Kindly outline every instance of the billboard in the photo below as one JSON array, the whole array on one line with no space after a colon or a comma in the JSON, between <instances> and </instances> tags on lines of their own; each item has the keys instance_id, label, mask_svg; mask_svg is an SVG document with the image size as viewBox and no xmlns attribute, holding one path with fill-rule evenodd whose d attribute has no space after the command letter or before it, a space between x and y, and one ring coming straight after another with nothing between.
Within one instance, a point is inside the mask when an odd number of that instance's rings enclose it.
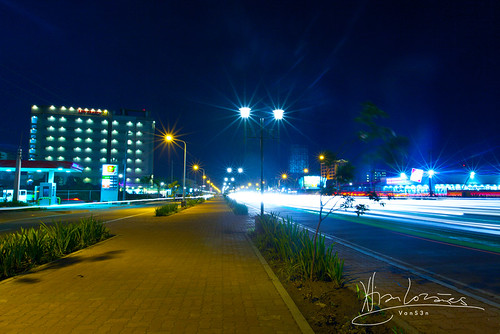
<instances>
[{"instance_id":1,"label":"billboard","mask_svg":"<svg viewBox=\"0 0 500 334\"><path fill-rule=\"evenodd\" d=\"M111 190L118 189L118 165L104 164L102 166L102 189L109 189Z\"/></svg>"},{"instance_id":2,"label":"billboard","mask_svg":"<svg viewBox=\"0 0 500 334\"><path fill-rule=\"evenodd\" d=\"M312 176L305 176L299 181L301 184L302 188L307 189L320 189L321 185L325 186L326 179L319 176L314 176L310 175Z\"/></svg>"},{"instance_id":3,"label":"billboard","mask_svg":"<svg viewBox=\"0 0 500 334\"><path fill-rule=\"evenodd\" d=\"M422 169L420 169L412 168L411 177L410 175L410 180L416 182L421 183L424 172Z\"/></svg>"}]
</instances>

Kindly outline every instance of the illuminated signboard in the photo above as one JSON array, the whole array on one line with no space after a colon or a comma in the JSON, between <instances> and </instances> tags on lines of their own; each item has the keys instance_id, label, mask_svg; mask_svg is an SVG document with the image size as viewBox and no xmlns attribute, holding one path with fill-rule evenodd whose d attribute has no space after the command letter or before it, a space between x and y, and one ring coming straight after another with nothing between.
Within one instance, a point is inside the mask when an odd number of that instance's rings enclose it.
<instances>
[{"instance_id":1,"label":"illuminated signboard","mask_svg":"<svg viewBox=\"0 0 500 334\"><path fill-rule=\"evenodd\" d=\"M326 179L324 178L319 177L321 176L304 176L301 181L302 181L302 187L306 189L319 189L322 183L324 186Z\"/></svg>"},{"instance_id":2,"label":"illuminated signboard","mask_svg":"<svg viewBox=\"0 0 500 334\"><path fill-rule=\"evenodd\" d=\"M410 180L416 182L421 183L424 172L422 169L419 169L413 168L411 173Z\"/></svg>"},{"instance_id":3,"label":"illuminated signboard","mask_svg":"<svg viewBox=\"0 0 500 334\"><path fill-rule=\"evenodd\" d=\"M106 164L102 165L102 189L117 189L118 187L118 165L117 165Z\"/></svg>"},{"instance_id":4,"label":"illuminated signboard","mask_svg":"<svg viewBox=\"0 0 500 334\"><path fill-rule=\"evenodd\" d=\"M106 110L96 109L98 110L91 108L93 109L83 108L78 108L77 111L79 113L87 114L100 115L107 115L108 111L105 109Z\"/></svg>"}]
</instances>

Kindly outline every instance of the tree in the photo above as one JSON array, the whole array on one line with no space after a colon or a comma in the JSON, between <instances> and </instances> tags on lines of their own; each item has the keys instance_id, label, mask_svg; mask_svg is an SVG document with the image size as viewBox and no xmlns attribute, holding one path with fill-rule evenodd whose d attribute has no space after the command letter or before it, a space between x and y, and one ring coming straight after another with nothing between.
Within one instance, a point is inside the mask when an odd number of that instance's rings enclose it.
<instances>
[{"instance_id":1,"label":"tree","mask_svg":"<svg viewBox=\"0 0 500 334\"><path fill-rule=\"evenodd\" d=\"M372 177L370 178L373 192L374 188L373 179L375 168L375 163L380 162L394 169L400 169L404 164L407 159L407 152L409 144L408 138L396 135L395 131L388 127L383 126L379 124L381 119L390 117L386 112L380 109L374 104L370 102L366 102L362 104L363 108L359 116L354 119L361 125L362 129L357 134L359 139L368 146L368 153L365 154L366 159L372 163L371 170Z\"/></svg>"}]
</instances>

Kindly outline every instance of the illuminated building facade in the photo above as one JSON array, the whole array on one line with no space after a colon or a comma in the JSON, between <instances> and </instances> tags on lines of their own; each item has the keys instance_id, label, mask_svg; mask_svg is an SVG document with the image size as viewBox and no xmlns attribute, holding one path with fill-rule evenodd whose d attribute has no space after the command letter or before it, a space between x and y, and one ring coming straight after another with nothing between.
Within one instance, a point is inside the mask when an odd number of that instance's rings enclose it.
<instances>
[{"instance_id":1,"label":"illuminated building facade","mask_svg":"<svg viewBox=\"0 0 500 334\"><path fill-rule=\"evenodd\" d=\"M153 174L153 155L155 123L147 111L138 111L128 110L110 111L103 109L44 106L33 105L31 109L31 120L29 150L29 160L64 161L74 161L83 167L82 179L84 183L100 185L103 164L118 164L121 176L126 167L127 187L139 183L141 177Z\"/></svg>"},{"instance_id":2,"label":"illuminated building facade","mask_svg":"<svg viewBox=\"0 0 500 334\"><path fill-rule=\"evenodd\" d=\"M290 151L289 170L290 174L303 174L304 169L308 168L309 164L308 155L309 155L307 146L301 145L291 145Z\"/></svg>"}]
</instances>

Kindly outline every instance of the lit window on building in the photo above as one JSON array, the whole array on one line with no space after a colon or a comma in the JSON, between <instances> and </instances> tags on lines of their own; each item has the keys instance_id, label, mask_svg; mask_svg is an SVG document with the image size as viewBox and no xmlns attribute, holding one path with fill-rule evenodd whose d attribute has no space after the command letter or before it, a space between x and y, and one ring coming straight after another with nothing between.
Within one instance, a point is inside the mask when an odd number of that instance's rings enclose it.
<instances>
[{"instance_id":1,"label":"lit window on building","mask_svg":"<svg viewBox=\"0 0 500 334\"><path fill-rule=\"evenodd\" d=\"M99 151L102 153L106 153L108 151L104 148L103 148Z\"/></svg>"},{"instance_id":2,"label":"lit window on building","mask_svg":"<svg viewBox=\"0 0 500 334\"><path fill-rule=\"evenodd\" d=\"M69 108L70 111L74 111L75 109L72 107Z\"/></svg>"},{"instance_id":3,"label":"lit window on building","mask_svg":"<svg viewBox=\"0 0 500 334\"><path fill-rule=\"evenodd\" d=\"M54 105L52 105L48 108L51 110L55 110L56 109Z\"/></svg>"},{"instance_id":4,"label":"lit window on building","mask_svg":"<svg viewBox=\"0 0 500 334\"><path fill-rule=\"evenodd\" d=\"M45 149L47 150L45 151L52 151L55 149L51 146L47 146Z\"/></svg>"},{"instance_id":5,"label":"lit window on building","mask_svg":"<svg viewBox=\"0 0 500 334\"><path fill-rule=\"evenodd\" d=\"M133 170L131 168L126 168L128 169L125 171L130 172Z\"/></svg>"},{"instance_id":6,"label":"lit window on building","mask_svg":"<svg viewBox=\"0 0 500 334\"><path fill-rule=\"evenodd\" d=\"M75 131L77 133L81 133L82 131L82 129L80 128L76 128Z\"/></svg>"},{"instance_id":7,"label":"lit window on building","mask_svg":"<svg viewBox=\"0 0 500 334\"><path fill-rule=\"evenodd\" d=\"M101 124L106 125L108 124L108 121L107 120L103 120L102 122L101 120Z\"/></svg>"},{"instance_id":8,"label":"lit window on building","mask_svg":"<svg viewBox=\"0 0 500 334\"><path fill-rule=\"evenodd\" d=\"M50 141L54 141L54 137L53 136L49 136L45 138L47 139L45 140Z\"/></svg>"},{"instance_id":9,"label":"lit window on building","mask_svg":"<svg viewBox=\"0 0 500 334\"><path fill-rule=\"evenodd\" d=\"M136 141L136 145L142 145L142 141L141 140L137 140L139 141Z\"/></svg>"},{"instance_id":10,"label":"lit window on building","mask_svg":"<svg viewBox=\"0 0 500 334\"><path fill-rule=\"evenodd\" d=\"M79 157L75 157L73 160L77 162L81 161L81 158Z\"/></svg>"},{"instance_id":11,"label":"lit window on building","mask_svg":"<svg viewBox=\"0 0 500 334\"><path fill-rule=\"evenodd\" d=\"M86 138L85 141L87 143L91 143L92 141L92 139L90 138Z\"/></svg>"},{"instance_id":12,"label":"lit window on building","mask_svg":"<svg viewBox=\"0 0 500 334\"><path fill-rule=\"evenodd\" d=\"M130 120L128 123L127 121L127 126L133 126L133 124Z\"/></svg>"},{"instance_id":13,"label":"lit window on building","mask_svg":"<svg viewBox=\"0 0 500 334\"><path fill-rule=\"evenodd\" d=\"M118 121L115 120L111 123L114 125L118 125L119 124Z\"/></svg>"},{"instance_id":14,"label":"lit window on building","mask_svg":"<svg viewBox=\"0 0 500 334\"><path fill-rule=\"evenodd\" d=\"M83 160L86 162L90 162L91 160L91 158L89 157L87 157Z\"/></svg>"},{"instance_id":15,"label":"lit window on building","mask_svg":"<svg viewBox=\"0 0 500 334\"><path fill-rule=\"evenodd\" d=\"M90 183L91 181L91 179L87 177L83 179L83 182L86 183Z\"/></svg>"},{"instance_id":16,"label":"lit window on building","mask_svg":"<svg viewBox=\"0 0 500 334\"><path fill-rule=\"evenodd\" d=\"M116 154L118 151L117 150L113 148L111 151L112 154Z\"/></svg>"},{"instance_id":17,"label":"lit window on building","mask_svg":"<svg viewBox=\"0 0 500 334\"><path fill-rule=\"evenodd\" d=\"M76 121L76 123L81 123L84 121L80 118L77 118Z\"/></svg>"},{"instance_id":18,"label":"lit window on building","mask_svg":"<svg viewBox=\"0 0 500 334\"><path fill-rule=\"evenodd\" d=\"M64 161L64 157L62 156L60 156L56 159L59 161Z\"/></svg>"},{"instance_id":19,"label":"lit window on building","mask_svg":"<svg viewBox=\"0 0 500 334\"><path fill-rule=\"evenodd\" d=\"M85 152L92 152L92 149L88 147L86 149L85 147Z\"/></svg>"},{"instance_id":20,"label":"lit window on building","mask_svg":"<svg viewBox=\"0 0 500 334\"><path fill-rule=\"evenodd\" d=\"M130 149L129 150L128 148L127 153L132 154L133 151Z\"/></svg>"},{"instance_id":21,"label":"lit window on building","mask_svg":"<svg viewBox=\"0 0 500 334\"><path fill-rule=\"evenodd\" d=\"M135 163L140 163L143 161L141 159L137 159L136 158Z\"/></svg>"},{"instance_id":22,"label":"lit window on building","mask_svg":"<svg viewBox=\"0 0 500 334\"><path fill-rule=\"evenodd\" d=\"M82 142L82 139L79 137L77 137L73 140L76 142Z\"/></svg>"},{"instance_id":23,"label":"lit window on building","mask_svg":"<svg viewBox=\"0 0 500 334\"><path fill-rule=\"evenodd\" d=\"M128 183L130 181L132 180L129 178L126 179Z\"/></svg>"},{"instance_id":24,"label":"lit window on building","mask_svg":"<svg viewBox=\"0 0 500 334\"><path fill-rule=\"evenodd\" d=\"M136 182L140 182L140 178L136 178L135 181Z\"/></svg>"},{"instance_id":25,"label":"lit window on building","mask_svg":"<svg viewBox=\"0 0 500 334\"><path fill-rule=\"evenodd\" d=\"M37 123L38 117L36 116L32 116L31 118L31 122L35 124Z\"/></svg>"},{"instance_id":26,"label":"lit window on building","mask_svg":"<svg viewBox=\"0 0 500 334\"><path fill-rule=\"evenodd\" d=\"M141 131L137 131L136 134L136 136L142 136L142 132Z\"/></svg>"},{"instance_id":27,"label":"lit window on building","mask_svg":"<svg viewBox=\"0 0 500 334\"><path fill-rule=\"evenodd\" d=\"M86 123L89 124L93 124L94 123L92 119L88 118L90 119L87 119Z\"/></svg>"},{"instance_id":28,"label":"lit window on building","mask_svg":"<svg viewBox=\"0 0 500 334\"><path fill-rule=\"evenodd\" d=\"M140 173L142 171L141 168L136 168L135 171L136 173Z\"/></svg>"},{"instance_id":29,"label":"lit window on building","mask_svg":"<svg viewBox=\"0 0 500 334\"><path fill-rule=\"evenodd\" d=\"M127 163L132 163L133 160L131 158L127 158Z\"/></svg>"},{"instance_id":30,"label":"lit window on building","mask_svg":"<svg viewBox=\"0 0 500 334\"><path fill-rule=\"evenodd\" d=\"M65 122L68 120L64 117L60 117L59 120L61 122Z\"/></svg>"},{"instance_id":31,"label":"lit window on building","mask_svg":"<svg viewBox=\"0 0 500 334\"><path fill-rule=\"evenodd\" d=\"M90 172L91 170L91 168L90 167L86 167L83 169L87 172Z\"/></svg>"},{"instance_id":32,"label":"lit window on building","mask_svg":"<svg viewBox=\"0 0 500 334\"><path fill-rule=\"evenodd\" d=\"M140 122L139 122L135 125L138 127L142 127L144 125Z\"/></svg>"},{"instance_id":33,"label":"lit window on building","mask_svg":"<svg viewBox=\"0 0 500 334\"><path fill-rule=\"evenodd\" d=\"M61 136L58 138L58 141L62 142L66 141L66 138Z\"/></svg>"},{"instance_id":34,"label":"lit window on building","mask_svg":"<svg viewBox=\"0 0 500 334\"><path fill-rule=\"evenodd\" d=\"M92 129L88 128L86 131L86 133L91 133L94 131Z\"/></svg>"},{"instance_id":35,"label":"lit window on building","mask_svg":"<svg viewBox=\"0 0 500 334\"><path fill-rule=\"evenodd\" d=\"M55 121L55 117L54 116L50 116L47 118L49 122L50 120L51 122Z\"/></svg>"},{"instance_id":36,"label":"lit window on building","mask_svg":"<svg viewBox=\"0 0 500 334\"><path fill-rule=\"evenodd\" d=\"M61 110L65 111L67 109L65 108L67 107L63 106L62 105Z\"/></svg>"},{"instance_id":37,"label":"lit window on building","mask_svg":"<svg viewBox=\"0 0 500 334\"><path fill-rule=\"evenodd\" d=\"M76 152L80 152L83 150L79 147L75 147L74 150Z\"/></svg>"},{"instance_id":38,"label":"lit window on building","mask_svg":"<svg viewBox=\"0 0 500 334\"><path fill-rule=\"evenodd\" d=\"M44 159L48 161L53 161L53 157L52 156L48 156Z\"/></svg>"},{"instance_id":39,"label":"lit window on building","mask_svg":"<svg viewBox=\"0 0 500 334\"><path fill-rule=\"evenodd\" d=\"M46 128L48 129L46 130L50 131L54 131L56 129L52 126L50 126Z\"/></svg>"},{"instance_id":40,"label":"lit window on building","mask_svg":"<svg viewBox=\"0 0 500 334\"><path fill-rule=\"evenodd\" d=\"M141 154L142 152L142 151L138 149L138 150L135 151L136 154Z\"/></svg>"},{"instance_id":41,"label":"lit window on building","mask_svg":"<svg viewBox=\"0 0 500 334\"><path fill-rule=\"evenodd\" d=\"M102 139L100 142L104 144L108 143L107 142L107 140L106 139Z\"/></svg>"},{"instance_id":42,"label":"lit window on building","mask_svg":"<svg viewBox=\"0 0 500 334\"><path fill-rule=\"evenodd\" d=\"M65 132L66 130L66 128L64 127L60 127L58 130L61 132Z\"/></svg>"},{"instance_id":43,"label":"lit window on building","mask_svg":"<svg viewBox=\"0 0 500 334\"><path fill-rule=\"evenodd\" d=\"M108 131L105 129L104 129L100 132L103 134L107 134Z\"/></svg>"},{"instance_id":44,"label":"lit window on building","mask_svg":"<svg viewBox=\"0 0 500 334\"><path fill-rule=\"evenodd\" d=\"M112 140L112 144L114 144L118 143L118 140L114 139Z\"/></svg>"},{"instance_id":45,"label":"lit window on building","mask_svg":"<svg viewBox=\"0 0 500 334\"><path fill-rule=\"evenodd\" d=\"M113 134L118 134L118 131L117 130L113 130L112 133Z\"/></svg>"},{"instance_id":46,"label":"lit window on building","mask_svg":"<svg viewBox=\"0 0 500 334\"><path fill-rule=\"evenodd\" d=\"M128 140L127 143L129 145L133 144L132 143L132 140Z\"/></svg>"},{"instance_id":47,"label":"lit window on building","mask_svg":"<svg viewBox=\"0 0 500 334\"><path fill-rule=\"evenodd\" d=\"M106 158L102 158L101 157L100 162L104 163L108 160Z\"/></svg>"},{"instance_id":48,"label":"lit window on building","mask_svg":"<svg viewBox=\"0 0 500 334\"><path fill-rule=\"evenodd\" d=\"M57 150L58 151L65 151L65 148L61 146L59 146Z\"/></svg>"},{"instance_id":49,"label":"lit window on building","mask_svg":"<svg viewBox=\"0 0 500 334\"><path fill-rule=\"evenodd\" d=\"M33 105L32 108L34 110L38 110L38 107L35 105Z\"/></svg>"}]
</instances>

